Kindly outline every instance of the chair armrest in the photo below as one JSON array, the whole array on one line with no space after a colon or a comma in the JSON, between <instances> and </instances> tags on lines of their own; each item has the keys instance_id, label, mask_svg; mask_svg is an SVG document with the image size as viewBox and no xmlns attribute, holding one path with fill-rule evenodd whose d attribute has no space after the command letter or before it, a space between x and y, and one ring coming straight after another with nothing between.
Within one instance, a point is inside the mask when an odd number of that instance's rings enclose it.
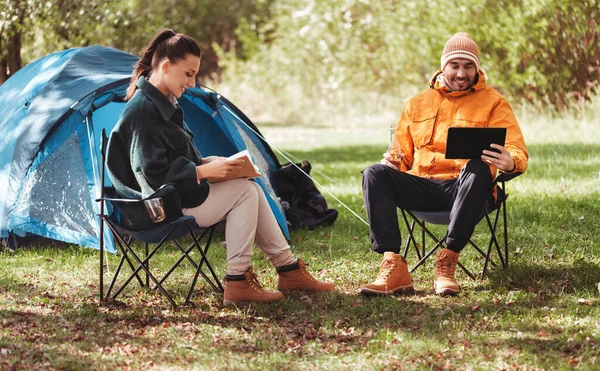
<instances>
[{"instance_id":1,"label":"chair armrest","mask_svg":"<svg viewBox=\"0 0 600 371\"><path fill-rule=\"evenodd\" d=\"M494 183L502 182L506 182L511 180L521 175L523 173L519 172L515 172L517 173L509 173L511 174L504 173L500 173L500 175L495 179Z\"/></svg>"},{"instance_id":2,"label":"chair armrest","mask_svg":"<svg viewBox=\"0 0 600 371\"><path fill-rule=\"evenodd\" d=\"M118 223L120 227L132 231L142 231L149 230L161 225L167 224L177 219L183 215L177 192L173 184L165 184L157 189L152 195L144 199L110 198L100 198L99 201L106 201L111 202L112 206L118 211L119 219ZM155 198L162 198L166 218L162 221L155 224L149 217L143 201Z\"/></svg>"},{"instance_id":3,"label":"chair armrest","mask_svg":"<svg viewBox=\"0 0 600 371\"><path fill-rule=\"evenodd\" d=\"M143 200L133 199L127 199L113 198L109 198L103 197L105 198L99 198L95 199L96 202L105 201L115 202L126 203L131 203L140 202Z\"/></svg>"},{"instance_id":4,"label":"chair armrest","mask_svg":"<svg viewBox=\"0 0 600 371\"><path fill-rule=\"evenodd\" d=\"M174 184L172 183L166 183L161 186L157 189L156 189L154 193L148 197L141 199L135 199L113 198L106 198L108 197L99 198L95 199L96 202L103 201L107 201L121 203L132 203L145 201L145 200L154 198L161 197L160 195L156 195L158 194L164 189L170 186L174 186Z\"/></svg>"}]
</instances>

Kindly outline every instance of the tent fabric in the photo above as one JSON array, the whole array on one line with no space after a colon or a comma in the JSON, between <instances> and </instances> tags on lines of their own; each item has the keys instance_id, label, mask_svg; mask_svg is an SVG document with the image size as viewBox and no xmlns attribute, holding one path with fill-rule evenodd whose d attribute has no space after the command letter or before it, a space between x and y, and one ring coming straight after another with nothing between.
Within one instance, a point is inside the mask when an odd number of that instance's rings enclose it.
<instances>
[{"instance_id":1,"label":"tent fabric","mask_svg":"<svg viewBox=\"0 0 600 371\"><path fill-rule=\"evenodd\" d=\"M137 57L119 50L98 46L66 50L46 56L24 67L0 86L0 204L0 237L5 238L10 234L21 236L31 234L99 249L99 231L98 206L95 200L100 195L100 133L103 128L110 134L125 104L123 100ZM256 180L265 192L275 215L285 235L289 236L284 213L278 200L274 185L274 175L280 165L270 148L257 134L259 129L233 104L215 92L196 87L188 90L179 100L188 126L194 133L195 143L203 156L217 155L228 156L246 148L250 151L264 175ZM107 230L106 240L111 242L107 249L114 252L114 243ZM104 187L111 187L110 179L105 177Z\"/></svg>"}]
</instances>

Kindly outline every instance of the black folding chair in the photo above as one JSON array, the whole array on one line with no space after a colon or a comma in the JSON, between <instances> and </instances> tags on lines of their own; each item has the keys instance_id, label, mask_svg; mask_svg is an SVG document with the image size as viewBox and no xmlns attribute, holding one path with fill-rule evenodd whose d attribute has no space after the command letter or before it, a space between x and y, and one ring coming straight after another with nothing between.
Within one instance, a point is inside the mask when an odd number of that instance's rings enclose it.
<instances>
[{"instance_id":1,"label":"black folding chair","mask_svg":"<svg viewBox=\"0 0 600 371\"><path fill-rule=\"evenodd\" d=\"M102 186L101 197L95 201L100 202L100 276L99 280L100 292L100 301L115 299L135 278L142 287L150 287L150 281L167 299L173 307L177 306L172 296L165 288L165 282L184 260L188 262L195 268L195 274L190 279L190 286L184 303L188 305L199 276L203 277L212 288L219 292L223 292L223 288L206 256L216 225L203 229L198 226L192 216L183 216L175 187L168 184L161 187L147 199L160 197L163 201L166 216L165 220L154 224L145 211L144 200L113 198L104 197L104 187ZM110 230L121 253L121 259L115 271L108 290L104 294L104 227L105 223ZM151 258L168 242L174 244L181 255L167 272L160 277L155 276L150 269ZM106 150L106 134L103 128L101 140L101 184L104 185ZM129 275L121 278L125 280L113 293L119 276L124 273L124 265L128 265L131 271ZM145 249L143 257L134 248L134 241L140 241ZM185 237L190 237L192 241L186 249L179 240ZM192 254L196 250L200 255L199 260L194 260ZM112 209L111 213L104 213L109 205ZM204 248L200 245L204 239Z\"/></svg>"},{"instance_id":2,"label":"black folding chair","mask_svg":"<svg viewBox=\"0 0 600 371\"><path fill-rule=\"evenodd\" d=\"M485 205L482 211L481 220L485 219L490 235L488 245L485 251L476 244L471 237L468 243L485 259L481 275L482 280L485 276L489 265L498 266L491 258L493 249L497 252L498 259L503 269L507 268L509 263L508 246L508 235L507 202L508 196L505 183L521 174L501 174L496 178L497 192L496 203L489 205ZM405 260L412 245L419 260L411 269L411 273L423 265L430 256L435 253L438 248L446 248L445 241L447 233L439 239L428 226L428 224L439 225L448 225L450 221L450 211L428 212L413 211L401 209L403 219L408 230L408 236L403 255ZM498 228L498 221L502 219L502 245L498 240L497 234ZM458 265L470 278L475 279L475 275L459 262ZM427 249L426 236L430 238L434 244L431 248ZM421 236L419 245L416 237L419 227Z\"/></svg>"}]
</instances>

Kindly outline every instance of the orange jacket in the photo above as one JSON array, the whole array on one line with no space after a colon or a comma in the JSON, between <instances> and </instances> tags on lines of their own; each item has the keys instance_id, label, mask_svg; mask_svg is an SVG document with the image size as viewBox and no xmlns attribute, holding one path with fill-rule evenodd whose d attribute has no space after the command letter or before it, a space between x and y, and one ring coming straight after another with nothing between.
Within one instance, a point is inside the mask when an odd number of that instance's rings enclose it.
<instances>
[{"instance_id":1,"label":"orange jacket","mask_svg":"<svg viewBox=\"0 0 600 371\"><path fill-rule=\"evenodd\" d=\"M513 158L516 166L514 172L524 172L528 164L528 152L518 122L510 105L501 95L492 88L486 86L484 73L480 71L477 83L468 91L450 91L437 80L442 71L438 71L432 79L430 88L421 92L409 100L404 108L395 134L404 155L400 170L417 176L442 180L456 178L468 160L445 159L447 132L449 127L507 127L505 146ZM494 179L497 175L497 169L490 164L490 172Z\"/></svg>"}]
</instances>

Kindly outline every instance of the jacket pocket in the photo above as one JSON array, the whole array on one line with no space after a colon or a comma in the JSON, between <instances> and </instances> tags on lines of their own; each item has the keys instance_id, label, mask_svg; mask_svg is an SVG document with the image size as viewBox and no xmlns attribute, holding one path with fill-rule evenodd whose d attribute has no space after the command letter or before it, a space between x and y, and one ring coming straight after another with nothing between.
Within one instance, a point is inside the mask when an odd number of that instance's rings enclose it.
<instances>
[{"instance_id":1,"label":"jacket pocket","mask_svg":"<svg viewBox=\"0 0 600 371\"><path fill-rule=\"evenodd\" d=\"M461 127L488 127L488 112L482 111L470 111L468 112L458 112L455 119L455 124L452 126Z\"/></svg>"},{"instance_id":2,"label":"jacket pocket","mask_svg":"<svg viewBox=\"0 0 600 371\"><path fill-rule=\"evenodd\" d=\"M429 177L433 170L436 165L435 160L435 153L429 151L417 150L414 155L413 169L416 171L416 175L420 176Z\"/></svg>"},{"instance_id":3,"label":"jacket pocket","mask_svg":"<svg viewBox=\"0 0 600 371\"><path fill-rule=\"evenodd\" d=\"M186 148L190 144L192 137L183 130L173 130L172 132L167 134L168 140L168 145L171 149L176 150L181 150Z\"/></svg>"},{"instance_id":4,"label":"jacket pocket","mask_svg":"<svg viewBox=\"0 0 600 371\"><path fill-rule=\"evenodd\" d=\"M415 148L421 148L431 142L437 115L437 111L432 109L421 109L410 116L411 122L411 134Z\"/></svg>"}]
</instances>

